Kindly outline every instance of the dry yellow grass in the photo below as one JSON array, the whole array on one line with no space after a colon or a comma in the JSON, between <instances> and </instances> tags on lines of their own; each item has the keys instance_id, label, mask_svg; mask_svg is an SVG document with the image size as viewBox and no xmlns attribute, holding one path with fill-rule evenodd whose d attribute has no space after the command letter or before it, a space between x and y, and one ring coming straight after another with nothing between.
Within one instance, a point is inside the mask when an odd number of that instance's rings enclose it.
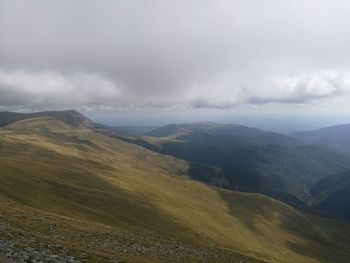
<instances>
[{"instance_id":1,"label":"dry yellow grass","mask_svg":"<svg viewBox=\"0 0 350 263\"><path fill-rule=\"evenodd\" d=\"M350 226L347 224L306 214L279 202L258 194L249 194L220 189L186 179L188 164L175 158L158 154L137 146L89 131L55 130L60 126L56 123L50 132L27 129L18 129L12 126L5 131L0 132L0 192L8 198L24 205L82 220L138 231L152 235L175 238L182 241L204 246L210 246L228 249L273 262L343 262L350 257Z\"/></svg>"}]
</instances>

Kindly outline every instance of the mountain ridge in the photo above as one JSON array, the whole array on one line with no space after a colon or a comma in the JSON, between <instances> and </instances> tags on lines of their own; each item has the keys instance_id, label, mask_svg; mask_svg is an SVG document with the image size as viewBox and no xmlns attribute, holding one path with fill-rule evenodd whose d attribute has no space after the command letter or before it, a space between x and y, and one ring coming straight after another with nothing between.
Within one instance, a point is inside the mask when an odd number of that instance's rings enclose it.
<instances>
[{"instance_id":1,"label":"mountain ridge","mask_svg":"<svg viewBox=\"0 0 350 263\"><path fill-rule=\"evenodd\" d=\"M190 180L187 176L190 163L169 156L165 156L126 142L88 130L38 130L24 129L14 130L10 133L0 130L0 166L2 170L0 177L0 210L9 211L16 209L23 211L34 209L50 213L52 218L57 214L86 224L97 223L93 228L100 229L98 225L131 231L155 238L165 238L166 242L184 242L184 248L190 245L208 248L203 256L197 255L200 259L207 259L213 262L225 262L209 249L222 249L235 252L224 254L227 262L236 262L238 252L243 262L299 262L312 263L329 261L342 262L350 256L347 247L350 229L348 224L308 214L260 194L244 193L212 187L200 182ZM80 259L83 250L86 257L94 258L96 262L106 262L110 256L123 258L127 262L135 262L131 257L153 255L152 262L185 262L171 253L165 258L153 251L163 251L162 245L148 252L147 247L141 243L138 250L131 250L132 246L125 248L128 252L93 246L93 251L85 251L83 244L87 243L88 234L80 235L81 231L72 228L70 233L62 233L60 219L51 225L53 230L44 231L57 231L48 239L40 242L54 242L62 246L70 245L78 250L75 255ZM27 212L21 212L21 217L12 217L12 223L19 231L36 229L39 224L29 227L29 219L23 219ZM60 241L55 237L58 235L76 235L75 239ZM2 203L11 200L11 209ZM42 220L40 213L36 213L35 220ZM106 238L102 244L112 245ZM186 262L196 262L193 256ZM167 251L177 251L173 248L166 248ZM90 229L82 232L95 233ZM6 211L6 219L10 216ZM37 234L36 238L43 239Z\"/></svg>"},{"instance_id":2,"label":"mountain ridge","mask_svg":"<svg viewBox=\"0 0 350 263\"><path fill-rule=\"evenodd\" d=\"M2 128L8 130L20 130L36 129L45 131L76 130L90 130L106 136L138 145L159 153L171 155L189 162L191 166L190 178L220 187L244 191L262 193L297 207L307 210L311 209L304 204L304 198L309 199L308 194L305 190L324 177L346 171L350 166L346 166L347 159L337 155L323 146L311 145L299 145L298 141L289 142L289 138L277 133L259 131L253 127L252 133L260 132L255 136L248 136L248 140L240 137L221 135L242 126L220 124L209 122L204 122L176 125L171 125L171 128L182 129L192 129L190 133L183 132L175 137L170 136L157 138L130 135L100 124L96 124L78 112L69 110L67 111L34 113L35 118L30 118L34 114L22 114L20 119ZM207 133L208 127L214 130L218 128L225 130L214 131L211 135ZM316 175L312 169L321 171ZM312 165L308 171L303 168ZM278 170L284 170L285 176ZM320 154L325 150L326 154ZM277 141L282 141L281 145Z\"/></svg>"},{"instance_id":3,"label":"mountain ridge","mask_svg":"<svg viewBox=\"0 0 350 263\"><path fill-rule=\"evenodd\" d=\"M48 111L29 113L21 113L5 111L6 112L0 112L0 127L4 127L19 121L23 121L27 119L31 119L41 117L48 117L63 121L69 124L73 127L80 128L92 128L98 125L80 113L74 110L65 110L63 111Z\"/></svg>"}]
</instances>

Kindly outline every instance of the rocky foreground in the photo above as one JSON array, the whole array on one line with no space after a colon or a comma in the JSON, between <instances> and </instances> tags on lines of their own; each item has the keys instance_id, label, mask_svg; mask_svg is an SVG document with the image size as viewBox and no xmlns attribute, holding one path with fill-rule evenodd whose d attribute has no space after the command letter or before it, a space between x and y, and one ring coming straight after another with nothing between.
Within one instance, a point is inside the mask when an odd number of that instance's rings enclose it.
<instances>
[{"instance_id":1,"label":"rocky foreground","mask_svg":"<svg viewBox=\"0 0 350 263\"><path fill-rule=\"evenodd\" d=\"M180 242L173 239L167 239L150 236L130 231L122 230L102 225L93 224L42 212L6 201L0 201L0 263L23 262L56 262L65 263L88 262L243 262L261 262L250 257L226 250L209 247L199 247Z\"/></svg>"}]
</instances>

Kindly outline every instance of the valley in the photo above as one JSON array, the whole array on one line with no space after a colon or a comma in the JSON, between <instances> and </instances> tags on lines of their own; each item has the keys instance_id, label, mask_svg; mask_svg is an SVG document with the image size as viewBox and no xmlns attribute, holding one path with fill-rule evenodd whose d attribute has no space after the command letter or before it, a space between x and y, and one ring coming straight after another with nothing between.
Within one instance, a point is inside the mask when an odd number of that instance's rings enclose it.
<instances>
[{"instance_id":1,"label":"valley","mask_svg":"<svg viewBox=\"0 0 350 263\"><path fill-rule=\"evenodd\" d=\"M172 156L191 162L192 168L190 174L191 178L220 187L247 192L255 192L262 193L298 208L315 213L324 213L312 201L315 197L311 196L307 190L324 178L335 176L341 173L346 173L350 168L350 160L349 156L328 145L307 142L285 135L263 131L253 128L237 125L225 125L213 123L193 123L195 124L169 125L158 128L153 132L148 132L145 136L141 137L107 133L109 135L144 147L153 151ZM347 215L329 213L333 216L344 219L350 219Z\"/></svg>"}]
</instances>

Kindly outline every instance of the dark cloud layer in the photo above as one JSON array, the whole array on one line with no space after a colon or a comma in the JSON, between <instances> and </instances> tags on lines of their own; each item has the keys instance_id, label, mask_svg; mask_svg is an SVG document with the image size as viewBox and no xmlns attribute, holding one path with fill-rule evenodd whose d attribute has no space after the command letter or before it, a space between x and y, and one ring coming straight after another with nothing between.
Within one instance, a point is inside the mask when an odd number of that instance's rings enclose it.
<instances>
[{"instance_id":1,"label":"dark cloud layer","mask_svg":"<svg viewBox=\"0 0 350 263\"><path fill-rule=\"evenodd\" d=\"M93 109L137 108L202 108L227 109L249 104L295 104L315 102L347 95L350 90L349 55L350 34L349 2L337 0L316 1L312 0L281 1L277 0L260 1L256 0L180 1L154 0L149 1L77 0L56 0L51 1L33 0L2 0L0 4L0 106L33 109L49 107L89 107Z\"/></svg>"}]
</instances>

